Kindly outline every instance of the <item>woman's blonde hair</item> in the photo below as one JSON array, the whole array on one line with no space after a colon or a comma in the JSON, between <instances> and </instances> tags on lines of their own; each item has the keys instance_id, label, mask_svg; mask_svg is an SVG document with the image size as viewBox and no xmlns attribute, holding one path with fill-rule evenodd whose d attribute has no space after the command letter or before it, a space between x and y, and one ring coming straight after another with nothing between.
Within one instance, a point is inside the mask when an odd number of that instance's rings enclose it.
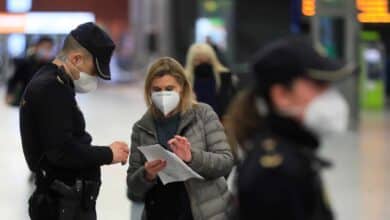
<instances>
[{"instance_id":1,"label":"woman's blonde hair","mask_svg":"<svg viewBox=\"0 0 390 220\"><path fill-rule=\"evenodd\" d=\"M144 95L145 101L148 107L154 116L161 116L161 113L153 104L151 96L152 92L152 83L154 79L165 76L165 75L169 75L175 78L177 82L182 88L181 97L179 105L177 110L183 114L184 113L193 107L194 103L196 105L195 96L193 92L192 87L185 75L185 71L181 64L174 59L169 57L162 57L153 62L149 67L147 73L144 90Z\"/></svg>"},{"instance_id":2,"label":"woman's blonde hair","mask_svg":"<svg viewBox=\"0 0 390 220\"><path fill-rule=\"evenodd\" d=\"M214 70L215 78L217 86L218 90L219 89L221 84L221 80L219 74L223 72L229 72L229 69L223 65L221 63L217 57L216 53L213 48L209 45L205 43L194 43L189 49L187 54L186 63L186 74L192 86L194 82L194 70L195 66L194 63L194 59L199 55L203 55L208 57Z\"/></svg>"}]
</instances>

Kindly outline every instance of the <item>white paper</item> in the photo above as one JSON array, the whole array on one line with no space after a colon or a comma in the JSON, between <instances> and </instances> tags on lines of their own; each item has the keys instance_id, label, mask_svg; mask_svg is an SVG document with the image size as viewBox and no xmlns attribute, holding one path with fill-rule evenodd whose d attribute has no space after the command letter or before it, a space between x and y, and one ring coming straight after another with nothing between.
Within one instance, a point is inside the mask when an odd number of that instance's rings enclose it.
<instances>
[{"instance_id":1,"label":"white paper","mask_svg":"<svg viewBox=\"0 0 390 220\"><path fill-rule=\"evenodd\" d=\"M192 178L202 179L203 180L204 178L194 171L186 164L175 154L169 151L164 149L161 145L152 145L148 146L142 146L138 148L144 155L148 161L159 160L166 160L167 164L166 168L165 168L157 174L164 185L174 182L180 182L185 181Z\"/></svg>"}]
</instances>

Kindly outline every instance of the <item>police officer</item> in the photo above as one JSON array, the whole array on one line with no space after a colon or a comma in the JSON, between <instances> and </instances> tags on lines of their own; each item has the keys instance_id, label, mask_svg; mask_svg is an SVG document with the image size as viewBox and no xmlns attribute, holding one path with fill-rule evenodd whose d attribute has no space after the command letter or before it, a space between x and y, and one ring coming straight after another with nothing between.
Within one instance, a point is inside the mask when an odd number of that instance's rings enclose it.
<instances>
[{"instance_id":1,"label":"police officer","mask_svg":"<svg viewBox=\"0 0 390 220\"><path fill-rule=\"evenodd\" d=\"M238 191L239 213L240 219L247 220L255 219L274 220L332 220L333 216L329 203L323 189L320 173L321 169L330 166L329 162L319 158L316 154L321 138L330 134L341 132L347 129L349 111L347 103L341 94L331 86L331 82L339 80L348 74L352 73L352 68L320 55L304 37L290 37L273 42L261 50L255 57L253 68L255 83L254 87L241 94L235 102L231 114L233 133L245 153L244 159L238 170Z\"/></svg>"},{"instance_id":2,"label":"police officer","mask_svg":"<svg viewBox=\"0 0 390 220\"><path fill-rule=\"evenodd\" d=\"M41 36L38 40L35 45L30 48L27 53L27 56L23 58L18 58L14 60L15 67L15 71L13 75L7 83L6 103L13 106L19 106L21 98L26 87L28 83L36 72L43 66L48 63L54 58L52 53L54 46L54 42L52 38L45 36Z\"/></svg>"},{"instance_id":3,"label":"police officer","mask_svg":"<svg viewBox=\"0 0 390 220\"><path fill-rule=\"evenodd\" d=\"M126 163L129 152L128 146L123 142L115 142L109 146L91 146L92 138L85 130L85 121L82 113L77 104L75 97L75 92L84 93L93 91L97 86L97 77L109 80L110 76L109 64L115 45L108 35L93 23L85 23L73 30L66 38L62 49L53 62L46 65L37 72L29 84L22 99L20 114L20 124L22 141L24 153L28 166L37 175L36 189L29 201L29 213L32 220L70 220L79 219L85 220L96 219L95 203L100 187L100 166L118 163Z\"/></svg>"}]
</instances>

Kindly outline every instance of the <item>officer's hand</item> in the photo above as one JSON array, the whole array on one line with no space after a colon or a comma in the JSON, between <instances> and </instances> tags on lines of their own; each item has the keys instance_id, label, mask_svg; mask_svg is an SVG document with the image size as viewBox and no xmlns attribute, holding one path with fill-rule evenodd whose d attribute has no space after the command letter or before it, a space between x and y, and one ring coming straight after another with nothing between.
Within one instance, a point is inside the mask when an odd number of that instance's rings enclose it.
<instances>
[{"instance_id":1,"label":"officer's hand","mask_svg":"<svg viewBox=\"0 0 390 220\"><path fill-rule=\"evenodd\" d=\"M112 164L115 164L121 162L122 164L123 165L127 163L127 160L129 156L129 148L127 144L123 142L115 141L117 142L112 143L110 146L111 149L113 154L113 159Z\"/></svg>"},{"instance_id":2,"label":"officer's hand","mask_svg":"<svg viewBox=\"0 0 390 220\"><path fill-rule=\"evenodd\" d=\"M153 160L155 161L146 162L144 166L146 172L145 174L145 178L149 181L153 181L156 177L158 173L159 172L163 170L166 167L167 163L165 160Z\"/></svg>"},{"instance_id":3,"label":"officer's hand","mask_svg":"<svg viewBox=\"0 0 390 220\"><path fill-rule=\"evenodd\" d=\"M10 94L7 94L5 100L6 104L11 105L14 99L14 96Z\"/></svg>"}]
</instances>

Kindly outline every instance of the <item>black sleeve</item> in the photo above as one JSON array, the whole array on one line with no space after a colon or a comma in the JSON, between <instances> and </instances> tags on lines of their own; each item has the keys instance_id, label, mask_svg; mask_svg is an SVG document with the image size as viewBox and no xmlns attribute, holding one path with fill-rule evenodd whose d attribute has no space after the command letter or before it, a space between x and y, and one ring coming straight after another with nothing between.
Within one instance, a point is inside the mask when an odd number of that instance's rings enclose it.
<instances>
[{"instance_id":1,"label":"black sleeve","mask_svg":"<svg viewBox=\"0 0 390 220\"><path fill-rule=\"evenodd\" d=\"M36 118L38 125L40 138L42 146L44 147L46 156L49 162L57 166L68 168L78 168L80 169L99 166L111 163L113 158L112 152L109 147L96 147L89 144L81 143L73 137L72 131L73 121L73 105L76 105L73 95L66 86L58 83L54 83L51 85L47 86L39 92L39 98L36 115L37 114Z\"/></svg>"},{"instance_id":2,"label":"black sleeve","mask_svg":"<svg viewBox=\"0 0 390 220\"><path fill-rule=\"evenodd\" d=\"M15 74L8 80L7 85L7 94L12 94L15 88L17 83L17 79L15 75Z\"/></svg>"},{"instance_id":3,"label":"black sleeve","mask_svg":"<svg viewBox=\"0 0 390 220\"><path fill-rule=\"evenodd\" d=\"M7 94L12 94L14 91L18 83L24 83L24 81L23 74L27 74L26 71L26 64L25 60L19 59L15 59L14 61L15 69L14 73L8 81L7 84Z\"/></svg>"}]
</instances>

